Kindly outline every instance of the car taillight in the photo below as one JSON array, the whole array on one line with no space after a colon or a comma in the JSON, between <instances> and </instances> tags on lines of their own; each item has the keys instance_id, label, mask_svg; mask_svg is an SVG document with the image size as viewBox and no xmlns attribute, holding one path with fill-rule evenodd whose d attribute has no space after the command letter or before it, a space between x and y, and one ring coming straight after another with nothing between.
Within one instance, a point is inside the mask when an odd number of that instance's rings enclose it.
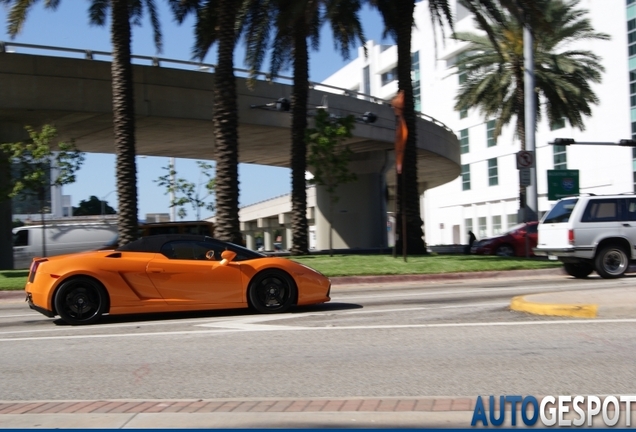
<instances>
[{"instance_id":1,"label":"car taillight","mask_svg":"<svg viewBox=\"0 0 636 432\"><path fill-rule=\"evenodd\" d=\"M574 245L575 241L574 229L569 229L568 232L568 241L570 245Z\"/></svg>"},{"instance_id":2,"label":"car taillight","mask_svg":"<svg viewBox=\"0 0 636 432\"><path fill-rule=\"evenodd\" d=\"M31 265L28 281L28 282L32 283L34 281L35 275L40 264L49 260L45 259L42 259L40 260L34 260Z\"/></svg>"}]
</instances>

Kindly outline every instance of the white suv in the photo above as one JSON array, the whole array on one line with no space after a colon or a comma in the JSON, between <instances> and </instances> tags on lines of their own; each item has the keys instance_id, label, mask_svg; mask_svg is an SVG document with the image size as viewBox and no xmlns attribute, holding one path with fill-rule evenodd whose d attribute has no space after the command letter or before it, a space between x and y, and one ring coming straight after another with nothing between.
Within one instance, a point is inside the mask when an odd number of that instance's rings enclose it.
<instances>
[{"instance_id":1,"label":"white suv","mask_svg":"<svg viewBox=\"0 0 636 432\"><path fill-rule=\"evenodd\" d=\"M534 249L535 255L561 260L567 273L577 278L586 278L594 269L602 278L614 278L622 276L628 268L630 261L636 259L636 196L622 195L587 195L562 199L541 219L538 230L538 246Z\"/></svg>"}]
</instances>

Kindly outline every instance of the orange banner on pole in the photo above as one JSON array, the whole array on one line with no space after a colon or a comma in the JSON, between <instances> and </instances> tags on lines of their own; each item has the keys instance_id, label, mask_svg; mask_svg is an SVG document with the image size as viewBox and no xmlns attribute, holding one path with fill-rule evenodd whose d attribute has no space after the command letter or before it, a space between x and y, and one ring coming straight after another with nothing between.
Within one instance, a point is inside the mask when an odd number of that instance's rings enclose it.
<instances>
[{"instance_id":1,"label":"orange banner on pole","mask_svg":"<svg viewBox=\"0 0 636 432\"><path fill-rule=\"evenodd\" d=\"M402 173L403 162L408 132L407 126L403 115L404 103L404 93L402 90L390 101L396 115L396 133L395 146L396 166L396 170L398 174Z\"/></svg>"}]
</instances>

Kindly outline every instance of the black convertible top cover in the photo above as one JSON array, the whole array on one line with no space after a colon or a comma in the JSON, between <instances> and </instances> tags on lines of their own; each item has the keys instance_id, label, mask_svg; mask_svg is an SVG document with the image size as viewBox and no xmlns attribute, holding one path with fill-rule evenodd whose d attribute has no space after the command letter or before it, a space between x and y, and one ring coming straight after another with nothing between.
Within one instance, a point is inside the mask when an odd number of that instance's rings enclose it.
<instances>
[{"instance_id":1,"label":"black convertible top cover","mask_svg":"<svg viewBox=\"0 0 636 432\"><path fill-rule=\"evenodd\" d=\"M158 235L155 235L143 237L137 240L117 248L116 251L139 252L160 253L161 248L165 243L176 240L197 241L209 241L213 238L202 235L182 234L162 234ZM217 239L216 242L220 242Z\"/></svg>"}]
</instances>

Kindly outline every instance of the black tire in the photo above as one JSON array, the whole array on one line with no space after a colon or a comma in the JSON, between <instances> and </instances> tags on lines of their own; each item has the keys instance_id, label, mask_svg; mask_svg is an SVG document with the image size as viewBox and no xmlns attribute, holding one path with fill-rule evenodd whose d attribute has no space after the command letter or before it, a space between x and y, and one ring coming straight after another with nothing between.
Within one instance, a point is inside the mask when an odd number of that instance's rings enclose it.
<instances>
[{"instance_id":1,"label":"black tire","mask_svg":"<svg viewBox=\"0 0 636 432\"><path fill-rule=\"evenodd\" d=\"M617 278L622 276L626 271L629 265L629 260L627 254L620 246L614 245L608 245L610 246L603 247L597 254L595 258L595 269L602 278Z\"/></svg>"},{"instance_id":2,"label":"black tire","mask_svg":"<svg viewBox=\"0 0 636 432\"><path fill-rule=\"evenodd\" d=\"M292 305L296 297L296 289L294 281L285 272L277 270L266 270L255 277L251 282L249 286L248 293L250 304L254 309L261 313L281 313L287 311Z\"/></svg>"},{"instance_id":3,"label":"black tire","mask_svg":"<svg viewBox=\"0 0 636 432\"><path fill-rule=\"evenodd\" d=\"M594 268L592 264L584 262L579 263L564 263L564 268L567 274L576 278L585 278L591 274Z\"/></svg>"},{"instance_id":4,"label":"black tire","mask_svg":"<svg viewBox=\"0 0 636 432\"><path fill-rule=\"evenodd\" d=\"M83 277L74 278L62 283L55 295L54 302L57 314L66 322L73 325L83 325L95 323L107 309L108 299L107 294L103 286L93 279Z\"/></svg>"},{"instance_id":5,"label":"black tire","mask_svg":"<svg viewBox=\"0 0 636 432\"><path fill-rule=\"evenodd\" d=\"M510 257L515 256L515 252L513 247L512 246L508 244L503 244L505 245L501 245L495 250L495 255L500 256Z\"/></svg>"}]
</instances>

